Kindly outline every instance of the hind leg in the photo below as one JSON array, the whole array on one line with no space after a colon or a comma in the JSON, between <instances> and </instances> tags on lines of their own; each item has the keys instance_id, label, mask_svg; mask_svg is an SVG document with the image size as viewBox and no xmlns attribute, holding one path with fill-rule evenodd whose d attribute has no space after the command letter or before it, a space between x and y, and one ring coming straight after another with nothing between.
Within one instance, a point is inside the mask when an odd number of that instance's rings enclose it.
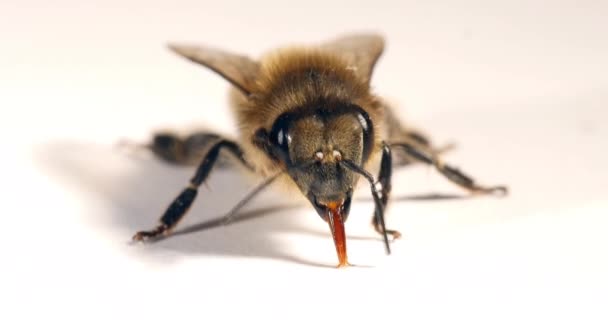
<instances>
[{"instance_id":1,"label":"hind leg","mask_svg":"<svg viewBox=\"0 0 608 320\"><path fill-rule=\"evenodd\" d=\"M416 131L408 131L399 138L390 140L389 144L392 146L395 144L404 143L417 146L427 152L437 156L442 155L454 149L456 144L450 143L438 146L432 144L431 141L426 138L426 136ZM417 157L413 157L401 148L394 148L393 153L393 157L394 161L393 166L397 168L421 162Z\"/></svg>"},{"instance_id":2,"label":"hind leg","mask_svg":"<svg viewBox=\"0 0 608 320\"><path fill-rule=\"evenodd\" d=\"M436 154L442 154L451 150L454 148L454 144L449 144L442 146L437 146L433 145L432 140L424 133L418 130L404 126L389 106L385 105L386 140L389 145L399 142L408 142L422 147ZM392 166L397 168L420 162L416 159L414 159L399 148L395 148L392 153L393 161Z\"/></svg>"},{"instance_id":3,"label":"hind leg","mask_svg":"<svg viewBox=\"0 0 608 320\"><path fill-rule=\"evenodd\" d=\"M406 153L409 157L417 161L434 166L442 175L452 182L462 187L475 194L496 194L503 195L508 192L507 187L503 186L496 186L486 187L478 184L470 177L455 167L444 163L437 154L421 145L417 145L410 142L399 142L390 144L393 149L399 148Z\"/></svg>"},{"instance_id":4,"label":"hind leg","mask_svg":"<svg viewBox=\"0 0 608 320\"><path fill-rule=\"evenodd\" d=\"M470 177L458 169L443 162L440 158L440 154L451 149L451 145L439 148L433 146L430 139L426 136L414 130L408 129L403 126L389 107L385 107L386 115L387 132L389 144L392 148L394 156L394 167L407 165L413 163L420 162L434 166L445 177L452 182L468 190L473 193L484 194L494 193L507 194L507 188L503 186L484 187L478 184Z\"/></svg>"}]
</instances>

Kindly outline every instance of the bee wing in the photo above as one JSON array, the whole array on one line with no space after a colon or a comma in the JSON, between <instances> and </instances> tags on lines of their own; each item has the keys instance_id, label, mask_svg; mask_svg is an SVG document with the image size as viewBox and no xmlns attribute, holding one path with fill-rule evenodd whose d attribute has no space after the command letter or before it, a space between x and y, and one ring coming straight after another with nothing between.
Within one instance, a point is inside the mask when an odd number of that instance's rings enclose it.
<instances>
[{"instance_id":1,"label":"bee wing","mask_svg":"<svg viewBox=\"0 0 608 320\"><path fill-rule=\"evenodd\" d=\"M245 56L237 55L217 49L209 47L170 44L169 48L178 54L194 62L202 65L210 69L218 74L228 81L246 95L251 94L252 85L259 69L259 64L255 61Z\"/></svg>"},{"instance_id":2,"label":"bee wing","mask_svg":"<svg viewBox=\"0 0 608 320\"><path fill-rule=\"evenodd\" d=\"M375 34L355 34L351 35L348 35L335 39L322 45L323 48L333 51L344 57L349 63L354 71L360 76L368 82L369 82L376 62L382 53L384 48L384 40L382 36Z\"/></svg>"}]
</instances>

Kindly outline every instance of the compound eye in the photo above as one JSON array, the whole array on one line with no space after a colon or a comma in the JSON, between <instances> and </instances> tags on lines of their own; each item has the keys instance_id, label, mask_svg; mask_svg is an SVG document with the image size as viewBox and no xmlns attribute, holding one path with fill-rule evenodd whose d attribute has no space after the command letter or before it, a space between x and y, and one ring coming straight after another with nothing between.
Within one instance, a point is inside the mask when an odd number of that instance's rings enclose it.
<instances>
[{"instance_id":1,"label":"compound eye","mask_svg":"<svg viewBox=\"0 0 608 320\"><path fill-rule=\"evenodd\" d=\"M276 135L275 140L276 145L282 150L288 153L289 145L291 142L292 138L285 128L282 128L277 131Z\"/></svg>"},{"instance_id":2,"label":"compound eye","mask_svg":"<svg viewBox=\"0 0 608 320\"><path fill-rule=\"evenodd\" d=\"M277 155L285 161L288 159L289 151L289 146L292 140L292 137L289 132L289 126L291 122L288 115L283 115L276 120L271 131L271 141L275 148L278 153Z\"/></svg>"},{"instance_id":3,"label":"compound eye","mask_svg":"<svg viewBox=\"0 0 608 320\"><path fill-rule=\"evenodd\" d=\"M367 113L362 112L357 114L357 119L362 129L365 134L369 134L370 131L372 126L371 124L371 120L368 115Z\"/></svg>"},{"instance_id":4,"label":"compound eye","mask_svg":"<svg viewBox=\"0 0 608 320\"><path fill-rule=\"evenodd\" d=\"M357 115L357 119L361 127L363 134L363 159L365 160L369 158L374 142L374 132L372 123L370 118L368 114L361 109Z\"/></svg>"}]
</instances>

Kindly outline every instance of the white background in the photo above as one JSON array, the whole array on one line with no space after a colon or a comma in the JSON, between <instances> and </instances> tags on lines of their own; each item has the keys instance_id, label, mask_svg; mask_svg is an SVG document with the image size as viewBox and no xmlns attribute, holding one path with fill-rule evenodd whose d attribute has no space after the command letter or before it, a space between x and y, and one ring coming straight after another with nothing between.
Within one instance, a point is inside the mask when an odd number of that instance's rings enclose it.
<instances>
[{"instance_id":1,"label":"white background","mask_svg":"<svg viewBox=\"0 0 608 320\"><path fill-rule=\"evenodd\" d=\"M247 317L439 319L607 319L608 286L608 150L608 4L604 1L305 1L291 3L287 1L83 1L1 1L0 6L0 130L2 141L0 188L2 196L0 291L1 319L36 318L224 318ZM127 242L136 230L151 227L167 205L187 181L194 170L170 167L144 154L126 152L115 147L122 138L145 142L155 129L207 127L232 135L234 125L226 106L226 83L219 77L168 52L167 41L202 43L256 56L273 47L293 43L313 43L358 30L377 30L387 37L387 50L377 66L373 81L375 91L395 102L402 117L431 133L438 143L456 142L459 148L445 157L486 184L506 183L513 192L506 198L482 197L434 201L411 199L429 193L465 195L432 170L419 165L396 173L388 225L403 232L404 238L392 244L393 254L385 257L381 240L368 225L373 205L362 187L353 206L347 227L350 261L359 266L336 271L336 255L327 227L310 207L293 207L281 193L267 192L249 208L275 208L265 215L224 227L179 235L153 245L132 246ZM178 230L222 215L255 183L234 173L217 171Z\"/></svg>"}]
</instances>

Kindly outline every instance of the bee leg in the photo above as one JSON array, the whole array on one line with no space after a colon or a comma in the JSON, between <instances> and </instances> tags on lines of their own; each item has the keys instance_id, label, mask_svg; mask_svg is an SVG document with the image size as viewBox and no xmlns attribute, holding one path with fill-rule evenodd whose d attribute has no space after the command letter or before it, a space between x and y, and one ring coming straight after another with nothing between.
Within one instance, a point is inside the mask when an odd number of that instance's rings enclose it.
<instances>
[{"instance_id":1,"label":"bee leg","mask_svg":"<svg viewBox=\"0 0 608 320\"><path fill-rule=\"evenodd\" d=\"M428 148L431 148L431 142L429 138L425 135L420 132L411 130L408 130L406 134L407 138L412 140L419 144L420 144Z\"/></svg>"},{"instance_id":2,"label":"bee leg","mask_svg":"<svg viewBox=\"0 0 608 320\"><path fill-rule=\"evenodd\" d=\"M439 158L436 152L431 151L423 146L418 144L407 142L391 143L391 147L397 147L403 150L407 155L415 160L434 166L439 172L449 180L475 194L496 194L503 195L507 193L508 191L507 187L503 186L484 187L479 185L471 178L457 168L444 163Z\"/></svg>"},{"instance_id":3,"label":"bee leg","mask_svg":"<svg viewBox=\"0 0 608 320\"><path fill-rule=\"evenodd\" d=\"M435 154L440 155L448 152L454 149L455 145L451 143L444 145L436 146L432 144L429 138L423 134L417 131L410 130L402 132L398 135L393 136L391 142L393 141L399 143L406 143L418 146ZM393 167L395 168L407 166L419 162L419 161L406 154L406 152L401 149L395 149L393 155Z\"/></svg>"},{"instance_id":4,"label":"bee leg","mask_svg":"<svg viewBox=\"0 0 608 320\"><path fill-rule=\"evenodd\" d=\"M143 241L149 239L155 238L159 236L168 234L171 230L185 214L193 202L197 195L199 186L207 179L218 158L220 151L224 149L228 151L240 159L250 168L252 167L245 161L242 149L233 141L221 139L210 148L200 163L194 176L191 178L190 183L177 197L169 206L161 218L159 223L156 228L148 231L140 231L133 236L133 241Z\"/></svg>"},{"instance_id":5,"label":"bee leg","mask_svg":"<svg viewBox=\"0 0 608 320\"><path fill-rule=\"evenodd\" d=\"M378 178L378 182L380 186L380 199L381 209L377 204L375 208L376 211L380 210L380 213L383 218L387 205L391 190L392 164L391 148L386 144L384 144L382 150L382 155L380 169ZM380 222L378 219L378 215L375 214L372 220L372 224L374 228L378 233L382 234L386 231L383 230ZM401 233L396 230L391 230L387 229L386 233L392 236L393 239L397 239L401 237Z\"/></svg>"}]
</instances>

